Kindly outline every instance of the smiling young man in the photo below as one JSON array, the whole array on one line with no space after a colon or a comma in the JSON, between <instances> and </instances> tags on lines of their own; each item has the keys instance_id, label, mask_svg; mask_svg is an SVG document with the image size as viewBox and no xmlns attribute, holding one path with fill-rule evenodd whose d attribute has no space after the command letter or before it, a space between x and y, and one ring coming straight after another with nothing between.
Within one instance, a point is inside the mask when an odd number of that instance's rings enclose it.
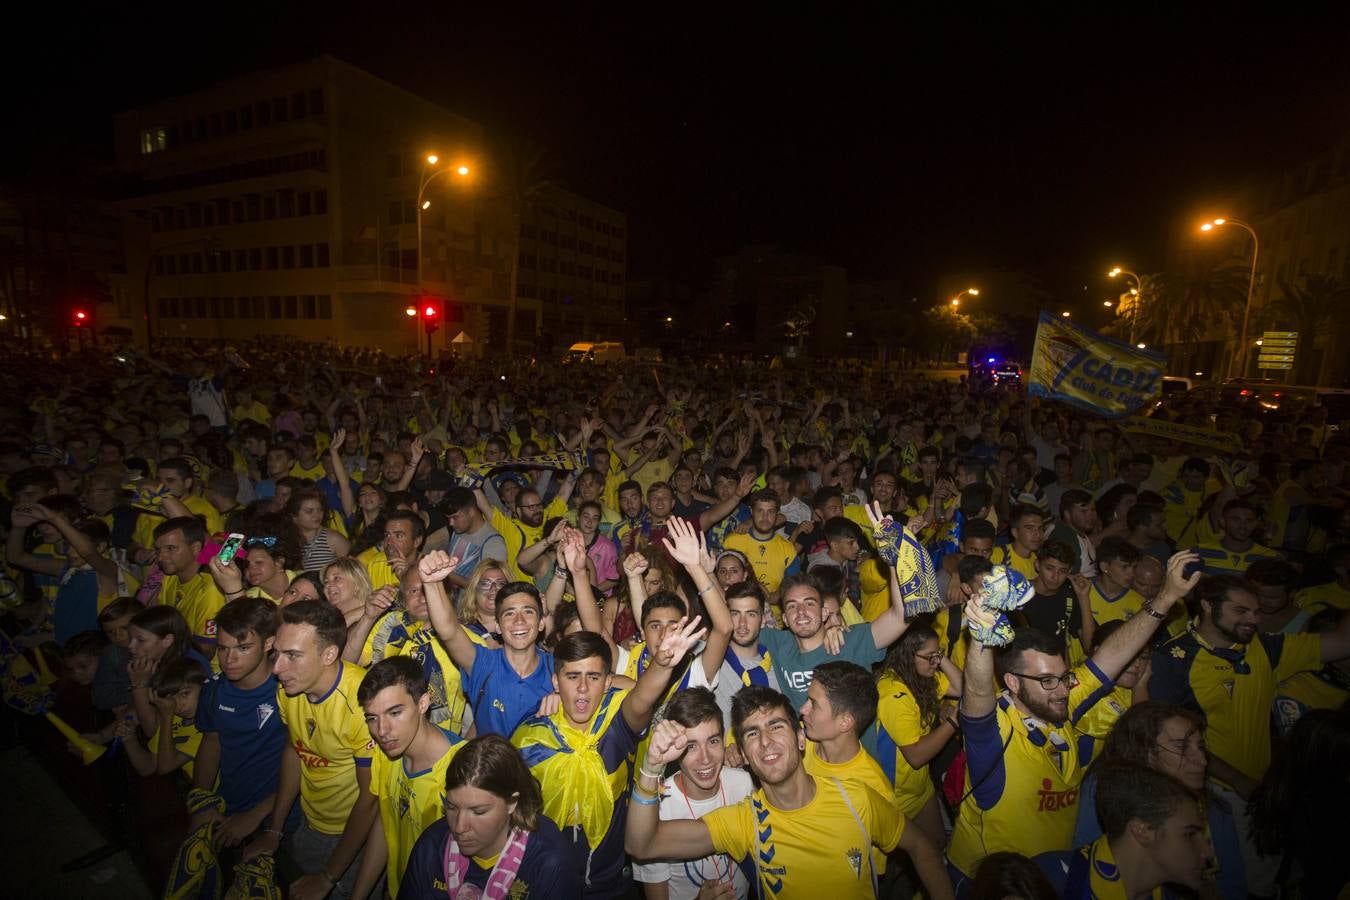
<instances>
[{"instance_id":1,"label":"smiling young man","mask_svg":"<svg viewBox=\"0 0 1350 900\"><path fill-rule=\"evenodd\" d=\"M632 884L624 872L624 805L620 801L628 789L631 759L672 676L674 664L703 636L697 617L665 635L632 690L613 688L610 645L597 633L584 631L565 636L553 653L553 686L560 696L559 710L550 715L537 717L522 724L511 738L541 785L545 812L572 842L585 875L584 897L628 897Z\"/></svg>"},{"instance_id":2,"label":"smiling young man","mask_svg":"<svg viewBox=\"0 0 1350 900\"><path fill-rule=\"evenodd\" d=\"M498 591L493 612L503 641L501 648L482 647L461 624L442 584L457 565L455 560L442 551L431 551L419 564L429 617L440 642L459 671L462 689L472 709L478 734L495 733L509 738L523 721L539 712L541 701L555 690L552 677L553 656L537 646L545 627L542 601L536 588L528 582L509 582ZM599 610L590 591L577 586L577 609L584 629L599 633L602 627Z\"/></svg>"},{"instance_id":3,"label":"smiling young man","mask_svg":"<svg viewBox=\"0 0 1350 900\"><path fill-rule=\"evenodd\" d=\"M1097 549L1097 576L1092 579L1088 602L1093 619L1097 625L1127 619L1135 615L1144 605L1145 599L1132 589L1136 568L1142 553L1124 538L1116 536L1104 538Z\"/></svg>"},{"instance_id":4,"label":"smiling young man","mask_svg":"<svg viewBox=\"0 0 1350 900\"><path fill-rule=\"evenodd\" d=\"M739 802L753 794L751 775L743 769L725 766L724 728L722 715L715 698L707 688L693 688L679 692L665 709L665 719L685 728L686 745L675 772L663 781L659 814L662 821L696 819L713 810ZM696 900L704 883L728 883L737 900L746 900L750 884L745 872L723 853L713 855L679 865L664 861L634 864L634 879L643 884L647 900Z\"/></svg>"},{"instance_id":5,"label":"smiling young man","mask_svg":"<svg viewBox=\"0 0 1350 900\"><path fill-rule=\"evenodd\" d=\"M876 897L877 879L871 848L887 853L898 847L910 855L930 898L941 900L952 897L951 885L942 867L940 854L919 828L910 828L889 797L857 783L810 775L802 762L807 739L786 696L756 684L740 691L733 704L733 733L761 787L747 799L711 811L692 821L659 820L657 807L661 771L687 751L689 739L686 728L669 718L657 725L630 798L625 833L626 848L637 859L692 860L723 853L755 874L761 894L786 899L829 897L836 900Z\"/></svg>"},{"instance_id":6,"label":"smiling young man","mask_svg":"<svg viewBox=\"0 0 1350 900\"><path fill-rule=\"evenodd\" d=\"M409 657L393 656L375 663L362 681L357 693L370 735L381 752L373 756L370 790L379 800L379 817L371 826L352 896L367 897L384 871L387 894L395 897L412 848L423 831L442 817L446 768L461 744L428 720L432 698L421 666Z\"/></svg>"},{"instance_id":7,"label":"smiling young man","mask_svg":"<svg viewBox=\"0 0 1350 900\"><path fill-rule=\"evenodd\" d=\"M273 669L279 683L277 703L290 740L281 757L280 777L272 811L272 823L283 821L299 795L304 821L287 839L288 854L305 874L288 886L291 900L312 900L336 891L339 896L350 896L358 869L357 860L378 811L375 797L370 792L370 769L374 747L356 697L365 669L342 661L340 654L347 633L342 613L322 601L302 601L283 607L276 638ZM282 836L276 827L267 829L246 851L247 857L276 852Z\"/></svg>"},{"instance_id":8,"label":"smiling young man","mask_svg":"<svg viewBox=\"0 0 1350 900\"><path fill-rule=\"evenodd\" d=\"M732 702L736 693L743 687L755 684L780 691L778 679L767 648L759 641L765 619L769 614L763 589L756 580L732 584L726 591L726 600L732 624L732 634L714 690L726 727L730 727Z\"/></svg>"},{"instance_id":9,"label":"smiling young man","mask_svg":"<svg viewBox=\"0 0 1350 900\"><path fill-rule=\"evenodd\" d=\"M1070 670L1053 639L1032 629L1019 629L1010 643L995 650L971 634L959 715L967 753L963 800L948 850L948 867L959 896L967 895L978 861L992 852L1010 851L1032 856L1071 846L1080 783L1093 748L1092 739L1077 728L1082 718L1109 693L1117 676L1135 659L1171 608L1199 581L1198 572L1187 578L1183 571L1196 560L1194 554L1178 553L1169 561L1168 582L1158 598L1113 634L1083 665ZM983 608L981 592L975 591L966 607L966 621L991 629L995 614ZM995 694L995 678L1002 692Z\"/></svg>"},{"instance_id":10,"label":"smiling young man","mask_svg":"<svg viewBox=\"0 0 1350 900\"><path fill-rule=\"evenodd\" d=\"M216 613L225 605L225 598L209 570L197 561L207 535L200 520L190 515L166 520L154 528L154 546L158 563L165 576L160 585L159 602L178 609L188 624L194 644L209 660L215 652L217 641Z\"/></svg>"},{"instance_id":11,"label":"smiling young man","mask_svg":"<svg viewBox=\"0 0 1350 900\"><path fill-rule=\"evenodd\" d=\"M287 743L287 729L276 708L278 685L269 660L279 621L278 607L264 599L242 598L226 604L216 615L219 671L202 688L194 723L203 736L195 760L194 785L205 790L214 790L225 800L225 811L217 831L218 847L234 847L249 839L271 816L278 784L280 760ZM282 830L285 820L272 822L273 829Z\"/></svg>"},{"instance_id":12,"label":"smiling young man","mask_svg":"<svg viewBox=\"0 0 1350 900\"><path fill-rule=\"evenodd\" d=\"M1019 504L1009 513L1009 527L1010 541L1006 546L995 547L990 558L993 563L1007 565L1030 580L1035 578L1037 554L1045 539L1045 513L1038 507L1026 504Z\"/></svg>"}]
</instances>

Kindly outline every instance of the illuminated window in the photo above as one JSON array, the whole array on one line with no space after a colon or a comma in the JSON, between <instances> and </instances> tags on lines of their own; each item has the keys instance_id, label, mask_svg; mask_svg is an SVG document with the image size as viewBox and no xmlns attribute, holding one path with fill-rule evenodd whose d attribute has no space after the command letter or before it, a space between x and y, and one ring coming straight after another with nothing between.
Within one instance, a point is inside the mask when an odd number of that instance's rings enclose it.
<instances>
[{"instance_id":1,"label":"illuminated window","mask_svg":"<svg viewBox=\"0 0 1350 900\"><path fill-rule=\"evenodd\" d=\"M141 130L140 151L143 155L164 151L167 145L166 129L161 126Z\"/></svg>"}]
</instances>

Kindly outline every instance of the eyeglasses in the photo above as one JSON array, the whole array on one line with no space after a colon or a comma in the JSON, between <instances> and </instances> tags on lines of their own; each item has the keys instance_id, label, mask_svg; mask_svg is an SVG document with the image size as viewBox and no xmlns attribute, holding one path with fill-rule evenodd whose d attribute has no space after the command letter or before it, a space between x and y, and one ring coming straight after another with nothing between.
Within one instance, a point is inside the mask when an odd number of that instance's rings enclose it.
<instances>
[{"instance_id":1,"label":"eyeglasses","mask_svg":"<svg viewBox=\"0 0 1350 900\"><path fill-rule=\"evenodd\" d=\"M275 536L261 536L257 537L251 537L246 540L245 546L251 548L259 546L269 548L275 547L279 539Z\"/></svg>"},{"instance_id":2,"label":"eyeglasses","mask_svg":"<svg viewBox=\"0 0 1350 900\"><path fill-rule=\"evenodd\" d=\"M1061 676L1046 675L1036 676L1013 672L1008 672L1012 675L1021 679L1027 679L1037 681L1046 692L1052 691L1059 687L1071 688L1077 684L1077 680L1071 671Z\"/></svg>"},{"instance_id":3,"label":"eyeglasses","mask_svg":"<svg viewBox=\"0 0 1350 900\"><path fill-rule=\"evenodd\" d=\"M483 580L478 583L476 590L479 592L485 593L497 590L509 583L504 580Z\"/></svg>"},{"instance_id":4,"label":"eyeglasses","mask_svg":"<svg viewBox=\"0 0 1350 900\"><path fill-rule=\"evenodd\" d=\"M925 661L932 665L939 665L945 655L940 649L929 654L923 654L915 653L916 657Z\"/></svg>"}]
</instances>

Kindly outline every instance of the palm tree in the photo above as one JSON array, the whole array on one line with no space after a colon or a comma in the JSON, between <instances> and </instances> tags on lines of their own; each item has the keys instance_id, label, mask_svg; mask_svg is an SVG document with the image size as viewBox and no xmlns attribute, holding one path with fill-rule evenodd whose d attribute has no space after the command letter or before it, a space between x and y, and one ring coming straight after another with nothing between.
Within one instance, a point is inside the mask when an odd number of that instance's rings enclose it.
<instances>
[{"instance_id":1,"label":"palm tree","mask_svg":"<svg viewBox=\"0 0 1350 900\"><path fill-rule=\"evenodd\" d=\"M1313 355L1313 340L1323 329L1336 327L1336 316L1344 311L1350 300L1350 287L1331 275L1308 273L1301 276L1301 285L1282 278L1277 283L1282 295L1264 307L1257 315L1257 321L1264 327L1276 327L1297 332L1302 346L1295 356L1295 381L1300 384L1313 384L1317 379L1319 362Z\"/></svg>"},{"instance_id":2,"label":"palm tree","mask_svg":"<svg viewBox=\"0 0 1350 900\"><path fill-rule=\"evenodd\" d=\"M1189 362L1196 345L1210 335L1236 333L1247 294L1249 275L1245 265L1225 259L1183 274L1163 273L1150 277L1144 293L1147 299L1140 307L1140 335L1151 333L1159 345L1180 345L1185 359ZM1183 365L1182 370L1189 370L1189 365Z\"/></svg>"}]
</instances>

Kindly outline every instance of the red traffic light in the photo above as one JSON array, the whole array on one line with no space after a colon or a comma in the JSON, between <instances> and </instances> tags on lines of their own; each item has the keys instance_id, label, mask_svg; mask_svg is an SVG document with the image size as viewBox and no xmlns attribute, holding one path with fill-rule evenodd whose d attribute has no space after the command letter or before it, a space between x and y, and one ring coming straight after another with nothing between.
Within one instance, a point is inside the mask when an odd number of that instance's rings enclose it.
<instances>
[{"instance_id":1,"label":"red traffic light","mask_svg":"<svg viewBox=\"0 0 1350 900\"><path fill-rule=\"evenodd\" d=\"M423 310L423 316L426 318L435 318L437 315L437 310L432 306L428 305Z\"/></svg>"},{"instance_id":2,"label":"red traffic light","mask_svg":"<svg viewBox=\"0 0 1350 900\"><path fill-rule=\"evenodd\" d=\"M87 312L83 310L75 310L73 314L74 323L77 327L85 324L89 317Z\"/></svg>"}]
</instances>

